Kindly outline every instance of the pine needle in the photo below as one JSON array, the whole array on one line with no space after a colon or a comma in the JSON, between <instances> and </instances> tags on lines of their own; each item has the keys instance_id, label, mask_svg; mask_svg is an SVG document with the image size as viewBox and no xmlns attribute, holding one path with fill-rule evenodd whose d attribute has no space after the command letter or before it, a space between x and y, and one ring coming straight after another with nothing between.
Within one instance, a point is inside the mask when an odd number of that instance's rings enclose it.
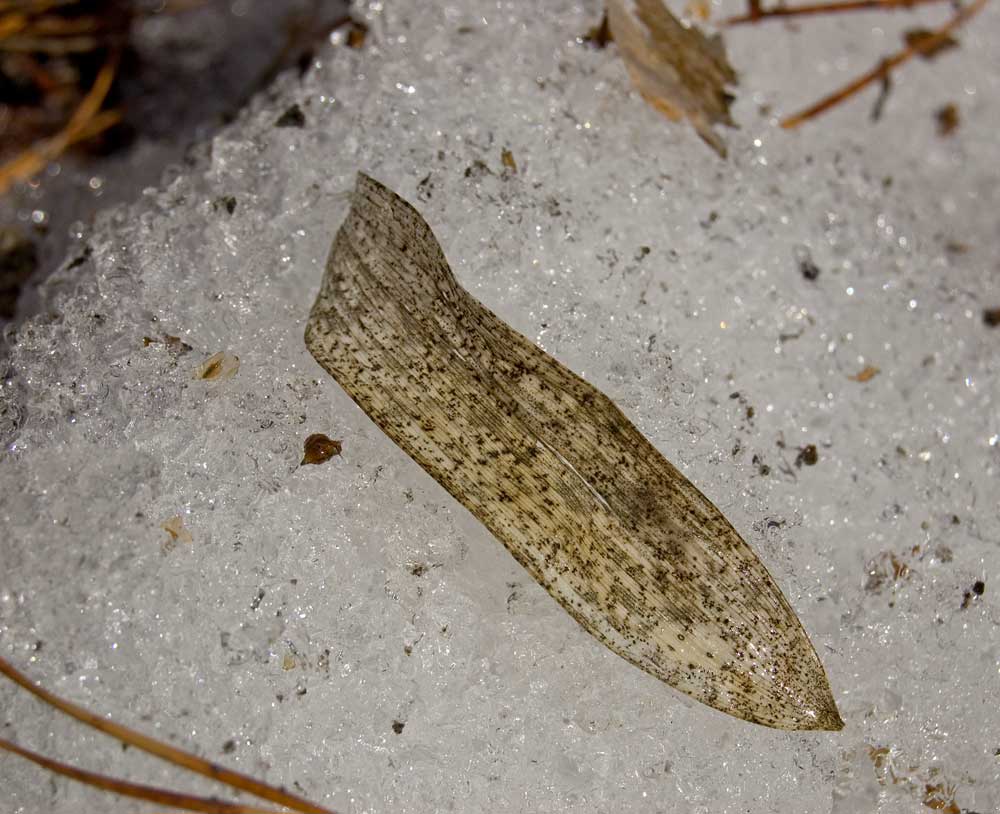
<instances>
[{"instance_id":1,"label":"pine needle","mask_svg":"<svg viewBox=\"0 0 1000 814\"><path fill-rule=\"evenodd\" d=\"M330 810L310 802L302 798L238 772L233 771L94 714L35 685L24 675L0 657L0 673L44 702L71 717L120 741L177 766L286 807L303 814L335 814Z\"/></svg>"}]
</instances>

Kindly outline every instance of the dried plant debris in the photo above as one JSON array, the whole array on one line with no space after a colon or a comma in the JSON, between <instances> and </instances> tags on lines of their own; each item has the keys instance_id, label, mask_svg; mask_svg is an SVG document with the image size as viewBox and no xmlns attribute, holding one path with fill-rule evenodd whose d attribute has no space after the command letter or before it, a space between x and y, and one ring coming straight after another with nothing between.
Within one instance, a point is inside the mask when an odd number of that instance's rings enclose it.
<instances>
[{"instance_id":1,"label":"dried plant debris","mask_svg":"<svg viewBox=\"0 0 1000 814\"><path fill-rule=\"evenodd\" d=\"M608 398L505 324L459 286L430 228L410 205L367 175L359 174L350 212L334 240L321 288L306 327L305 343L312 354L381 429L485 525L540 584L591 634L630 662L694 698L731 715L776 728L839 730L842 726L823 667L794 612L760 561L716 507L648 442Z\"/></svg>"},{"instance_id":2,"label":"dried plant debris","mask_svg":"<svg viewBox=\"0 0 1000 814\"><path fill-rule=\"evenodd\" d=\"M891 72L916 56L931 60L945 50L955 47L957 43L951 33L966 23L982 10L988 0L973 0L968 4L956 6L953 16L942 26L934 30L912 29L904 35L905 46L895 53L882 59L870 70L801 111L785 118L781 122L782 128L793 129L836 106L874 83L881 83L882 93L873 112L873 118L877 118L891 85ZM893 0L859 0L858 5L848 2L817 7L821 10L847 10L852 7L906 7L906 3ZM757 13L753 13L754 4L751 0L751 14L741 18L732 18L727 22L754 22L762 18L758 4ZM794 13L803 13L803 8L793 9ZM915 4L918 0L909 0L910 5ZM769 10L767 16L777 13Z\"/></svg>"},{"instance_id":3,"label":"dried plant debris","mask_svg":"<svg viewBox=\"0 0 1000 814\"><path fill-rule=\"evenodd\" d=\"M118 60L125 47L137 4L111 0L5 0L0 3L0 109L5 110L4 137L0 145L0 195L13 184L28 179L72 145L95 137L121 121L121 111L104 109L116 82Z\"/></svg>"},{"instance_id":4,"label":"dried plant debris","mask_svg":"<svg viewBox=\"0 0 1000 814\"><path fill-rule=\"evenodd\" d=\"M120 741L123 748L132 747L196 774L302 814L335 814L330 810L291 793L220 765L112 721L104 715L98 715L61 698L36 684L0 657L0 673L50 707L94 729ZM59 762L21 747L7 739L0 737L0 750L15 754L54 773L103 790L134 799L146 800L167 808L203 812L207 814L278 814L275 809L263 808L258 805L231 802L214 797L201 797L118 779ZM233 751L223 746L224 753Z\"/></svg>"},{"instance_id":5,"label":"dried plant debris","mask_svg":"<svg viewBox=\"0 0 1000 814\"><path fill-rule=\"evenodd\" d=\"M869 117L872 122L879 121L890 97L893 87L891 73L887 72L881 77L879 94L874 103Z\"/></svg>"},{"instance_id":6,"label":"dried plant debris","mask_svg":"<svg viewBox=\"0 0 1000 814\"><path fill-rule=\"evenodd\" d=\"M352 19L347 27L346 44L353 49L361 49L365 44L369 30L367 25L363 22Z\"/></svg>"},{"instance_id":7,"label":"dried plant debris","mask_svg":"<svg viewBox=\"0 0 1000 814\"><path fill-rule=\"evenodd\" d=\"M935 118L937 125L937 132L939 136L944 137L948 136L955 132L958 128L960 123L960 116L957 106L953 103L948 103L939 108L935 113Z\"/></svg>"},{"instance_id":8,"label":"dried plant debris","mask_svg":"<svg viewBox=\"0 0 1000 814\"><path fill-rule=\"evenodd\" d=\"M355 50L363 48L367 40L369 29L366 23L349 15L345 15L336 21L329 30L329 39L332 44L343 44Z\"/></svg>"},{"instance_id":9,"label":"dried plant debris","mask_svg":"<svg viewBox=\"0 0 1000 814\"><path fill-rule=\"evenodd\" d=\"M512 152L506 148L501 149L501 162L505 169L510 171L511 174L516 174L518 170L517 165Z\"/></svg>"},{"instance_id":10,"label":"dried plant debris","mask_svg":"<svg viewBox=\"0 0 1000 814\"><path fill-rule=\"evenodd\" d=\"M213 381L220 381L232 378L238 372L240 364L238 357L231 353L220 351L213 355L198 367L195 372L194 378Z\"/></svg>"},{"instance_id":11,"label":"dried plant debris","mask_svg":"<svg viewBox=\"0 0 1000 814\"><path fill-rule=\"evenodd\" d=\"M924 808L945 814L978 814L972 810L961 807L957 802L959 783L946 773L943 767L939 765L924 768L907 759L901 750L895 747L868 745L867 749L868 757L872 764L877 782L883 787L894 787L900 792L908 794L920 801ZM974 781L970 777L960 776L961 780L970 784Z\"/></svg>"},{"instance_id":12,"label":"dried plant debris","mask_svg":"<svg viewBox=\"0 0 1000 814\"><path fill-rule=\"evenodd\" d=\"M879 367L868 365L857 373L848 377L852 380L861 383L868 382L881 372Z\"/></svg>"},{"instance_id":13,"label":"dried plant debris","mask_svg":"<svg viewBox=\"0 0 1000 814\"><path fill-rule=\"evenodd\" d=\"M921 546L915 546L902 554L889 551L881 552L867 563L866 572L865 590L869 593L880 594L888 587L894 590L898 585L909 580L912 573L911 562L921 557Z\"/></svg>"},{"instance_id":14,"label":"dried plant debris","mask_svg":"<svg viewBox=\"0 0 1000 814\"><path fill-rule=\"evenodd\" d=\"M598 25L593 27L582 37L582 41L598 49L604 49L608 44L614 40L610 28L608 15L606 11L602 16L601 20Z\"/></svg>"},{"instance_id":15,"label":"dried plant debris","mask_svg":"<svg viewBox=\"0 0 1000 814\"><path fill-rule=\"evenodd\" d=\"M800 448L797 453L795 461L795 467L800 469L803 465L808 466L813 466L817 464L819 459L818 451L816 445L812 444L808 444Z\"/></svg>"},{"instance_id":16,"label":"dried plant debris","mask_svg":"<svg viewBox=\"0 0 1000 814\"><path fill-rule=\"evenodd\" d=\"M708 37L694 27L686 27L667 9L662 0L609 0L607 6L610 29L634 84L647 102L675 122L686 117L702 138L721 156L726 156L726 145L713 128L717 123L735 127L728 109L733 98L725 88L737 83L737 74L728 62L720 35Z\"/></svg>"},{"instance_id":17,"label":"dried plant debris","mask_svg":"<svg viewBox=\"0 0 1000 814\"><path fill-rule=\"evenodd\" d=\"M215 200L212 205L214 210L224 209L231 216L235 211L237 204L237 200L235 196L229 195L224 195Z\"/></svg>"},{"instance_id":18,"label":"dried plant debris","mask_svg":"<svg viewBox=\"0 0 1000 814\"><path fill-rule=\"evenodd\" d=\"M303 128L306 124L306 117L298 104L293 104L281 114L275 122L275 127L280 128Z\"/></svg>"},{"instance_id":19,"label":"dried plant debris","mask_svg":"<svg viewBox=\"0 0 1000 814\"><path fill-rule=\"evenodd\" d=\"M961 607L962 610L966 610L971 604L985 593L985 581L977 579L969 589L964 592Z\"/></svg>"},{"instance_id":20,"label":"dried plant debris","mask_svg":"<svg viewBox=\"0 0 1000 814\"><path fill-rule=\"evenodd\" d=\"M711 17L711 4L710 0L687 0L684 7L683 16L687 19L695 19L706 23Z\"/></svg>"},{"instance_id":21,"label":"dried plant debris","mask_svg":"<svg viewBox=\"0 0 1000 814\"><path fill-rule=\"evenodd\" d=\"M163 547L164 551L171 551L178 543L186 545L193 545L193 537L189 530L185 528L182 517L178 515L170 518L161 524L161 528L169 535L168 539L164 542Z\"/></svg>"},{"instance_id":22,"label":"dried plant debris","mask_svg":"<svg viewBox=\"0 0 1000 814\"><path fill-rule=\"evenodd\" d=\"M303 457L299 465L319 465L340 454L342 450L342 441L332 439L322 433L316 433L308 436L305 441Z\"/></svg>"},{"instance_id":23,"label":"dried plant debris","mask_svg":"<svg viewBox=\"0 0 1000 814\"><path fill-rule=\"evenodd\" d=\"M816 281L821 273L820 269L814 261L812 257L810 249L803 245L795 247L794 256L801 274L805 279L811 282Z\"/></svg>"},{"instance_id":24,"label":"dried plant debris","mask_svg":"<svg viewBox=\"0 0 1000 814\"><path fill-rule=\"evenodd\" d=\"M865 592L874 595L889 594L888 606L894 608L897 595L911 580L923 570L950 563L953 559L953 552L947 545L939 544L932 547L917 544L901 551L881 551L866 563L864 588ZM899 510L900 506L891 506L883 516L891 519Z\"/></svg>"},{"instance_id":25,"label":"dried plant debris","mask_svg":"<svg viewBox=\"0 0 1000 814\"><path fill-rule=\"evenodd\" d=\"M922 59L931 60L943 52L959 47L959 41L949 34L938 36L937 32L924 28L912 28L903 32L903 39L906 46L917 51Z\"/></svg>"},{"instance_id":26,"label":"dried plant debris","mask_svg":"<svg viewBox=\"0 0 1000 814\"><path fill-rule=\"evenodd\" d=\"M143 346L148 347L152 345L156 345L163 344L172 355L177 356L183 355L193 350L192 346L180 339L180 337L166 334L160 339L153 338L148 336L143 336Z\"/></svg>"}]
</instances>

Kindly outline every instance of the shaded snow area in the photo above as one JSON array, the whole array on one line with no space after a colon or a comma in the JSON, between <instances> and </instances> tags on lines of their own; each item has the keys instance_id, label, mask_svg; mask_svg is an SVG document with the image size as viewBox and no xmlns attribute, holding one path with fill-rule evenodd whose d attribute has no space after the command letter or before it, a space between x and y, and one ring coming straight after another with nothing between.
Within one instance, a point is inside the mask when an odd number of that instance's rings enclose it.
<instances>
[{"instance_id":1,"label":"shaded snow area","mask_svg":"<svg viewBox=\"0 0 1000 814\"><path fill-rule=\"evenodd\" d=\"M600 19L600 3L395 0L358 9L372 28L362 50L330 45L304 77L285 75L210 144L194 167L102 218L44 290L41 315L13 329L0 398L0 654L48 688L95 711L346 812L682 812L694 814L996 812L1000 806L1000 507L1000 332L983 315L1000 304L997 238L1000 221L1000 12L991 7L960 33L961 47L898 72L878 123L868 119L877 89L790 133L775 118L815 99L896 48L903 27L938 25L950 12L934 8L899 16L857 14L727 31L730 59L742 76L723 162L687 126L669 124L633 91L613 45L599 51L577 39ZM382 434L305 351L302 330L358 169L393 187L427 218L462 284L507 322L611 396L651 441L721 508L775 576L823 659L846 727L841 733L783 733L736 720L696 703L626 663L588 636L467 512ZM88 768L158 785L221 793L64 718L6 682L0 686L3 738ZM3 812L153 811L59 779L13 756L0 756ZM316 432L342 442L342 453L324 464L300 466L305 438ZM239 357L234 377L195 378L199 366L219 351ZM950 101L962 119L952 136L939 137L933 112Z\"/></svg>"}]
</instances>

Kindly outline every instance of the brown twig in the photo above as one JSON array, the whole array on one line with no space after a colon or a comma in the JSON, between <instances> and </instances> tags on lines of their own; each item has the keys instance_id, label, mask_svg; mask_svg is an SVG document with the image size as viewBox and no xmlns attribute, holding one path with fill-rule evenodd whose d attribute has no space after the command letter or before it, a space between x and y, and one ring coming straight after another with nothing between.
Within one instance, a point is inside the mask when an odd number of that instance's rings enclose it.
<instances>
[{"instance_id":1,"label":"brown twig","mask_svg":"<svg viewBox=\"0 0 1000 814\"><path fill-rule=\"evenodd\" d=\"M136 799L141 799L180 809L208 814L278 814L274 809L266 809L166 790L120 780L56 761L21 747L5 739L0 739L0 749L20 756L57 774L100 789Z\"/></svg>"},{"instance_id":2,"label":"brown twig","mask_svg":"<svg viewBox=\"0 0 1000 814\"><path fill-rule=\"evenodd\" d=\"M35 685L24 675L0 657L0 673L51 706L85 724L109 735L127 744L172 764L291 809L302 814L335 814L329 810L279 788L267 784L241 773L230 770L124 726L98 716Z\"/></svg>"},{"instance_id":3,"label":"brown twig","mask_svg":"<svg viewBox=\"0 0 1000 814\"><path fill-rule=\"evenodd\" d=\"M892 70L916 56L931 53L949 38L952 32L982 10L989 0L975 0L970 4L963 7L944 25L918 40L912 42L898 52L880 61L873 69L807 108L781 121L781 126L786 129L792 129L827 110L853 95L872 83L885 79Z\"/></svg>"},{"instance_id":4,"label":"brown twig","mask_svg":"<svg viewBox=\"0 0 1000 814\"><path fill-rule=\"evenodd\" d=\"M920 5L943 2L943 0L834 0L834 2L789 6L781 5L765 9L759 3L751 0L747 13L730 17L723 20L721 25L732 26L758 22L764 20L803 16L811 16L834 13L871 10L876 11L889 11L901 9L911 9Z\"/></svg>"}]
</instances>

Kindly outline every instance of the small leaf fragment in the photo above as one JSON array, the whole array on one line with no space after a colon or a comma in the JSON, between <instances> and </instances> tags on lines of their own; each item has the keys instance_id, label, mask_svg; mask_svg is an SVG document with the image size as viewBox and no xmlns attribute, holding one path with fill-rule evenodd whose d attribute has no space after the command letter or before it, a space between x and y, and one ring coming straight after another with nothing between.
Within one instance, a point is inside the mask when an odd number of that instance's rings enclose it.
<instances>
[{"instance_id":1,"label":"small leaf fragment","mask_svg":"<svg viewBox=\"0 0 1000 814\"><path fill-rule=\"evenodd\" d=\"M351 18L342 21L342 24L336 27L335 33L331 41L338 42L342 42L352 49L359 50L365 45L369 29L367 25L362 21Z\"/></svg>"},{"instance_id":2,"label":"small leaf fragment","mask_svg":"<svg viewBox=\"0 0 1000 814\"><path fill-rule=\"evenodd\" d=\"M164 335L164 342L171 353L175 355L182 355L188 353L193 349L191 345L185 342L176 336L170 335Z\"/></svg>"},{"instance_id":3,"label":"small leaf fragment","mask_svg":"<svg viewBox=\"0 0 1000 814\"><path fill-rule=\"evenodd\" d=\"M695 27L686 28L667 8L661 0L634 0L635 15L627 7L627 0L609 0L607 5L610 28L634 84L648 103L674 122L686 117L704 141L723 157L727 154L725 144L712 127L717 124L735 125L728 111L732 98L725 86L737 84L738 76L727 59L720 35L708 37Z\"/></svg>"},{"instance_id":4,"label":"small leaf fragment","mask_svg":"<svg viewBox=\"0 0 1000 814\"><path fill-rule=\"evenodd\" d=\"M512 152L506 148L501 149L501 161L504 167L512 173L516 174L518 170L517 165Z\"/></svg>"},{"instance_id":5,"label":"small leaf fragment","mask_svg":"<svg viewBox=\"0 0 1000 814\"><path fill-rule=\"evenodd\" d=\"M234 377L240 368L239 357L227 352L220 351L210 357L195 370L194 378L215 381L221 381Z\"/></svg>"},{"instance_id":6,"label":"small leaf fragment","mask_svg":"<svg viewBox=\"0 0 1000 814\"><path fill-rule=\"evenodd\" d=\"M802 465L811 466L815 466L819 459L817 447L813 444L809 444L800 448L796 457L795 462L796 468L801 468Z\"/></svg>"},{"instance_id":7,"label":"small leaf fragment","mask_svg":"<svg viewBox=\"0 0 1000 814\"><path fill-rule=\"evenodd\" d=\"M179 515L170 518L161 524L161 528L168 533L169 538L164 544L164 550L168 551L174 548L177 543L189 545L193 544L193 537L190 532L184 526L183 520Z\"/></svg>"},{"instance_id":8,"label":"small leaf fragment","mask_svg":"<svg viewBox=\"0 0 1000 814\"><path fill-rule=\"evenodd\" d=\"M229 215L233 214L237 205L237 200L235 196L231 195L224 195L214 200L212 205L214 210L224 209Z\"/></svg>"},{"instance_id":9,"label":"small leaf fragment","mask_svg":"<svg viewBox=\"0 0 1000 814\"><path fill-rule=\"evenodd\" d=\"M179 356L188 353L193 349L192 346L182 340L177 336L165 334L162 339L158 339L147 336L143 336L143 347L148 347L155 344L164 344L172 356Z\"/></svg>"},{"instance_id":10,"label":"small leaf fragment","mask_svg":"<svg viewBox=\"0 0 1000 814\"><path fill-rule=\"evenodd\" d=\"M352 23L348 32L347 39L347 45L353 49L359 49L363 47L366 41L368 32L368 27L363 23L356 21Z\"/></svg>"},{"instance_id":11,"label":"small leaf fragment","mask_svg":"<svg viewBox=\"0 0 1000 814\"><path fill-rule=\"evenodd\" d=\"M340 454L342 450L342 441L331 439L324 434L316 433L308 436L304 445L304 455L299 465L319 465Z\"/></svg>"},{"instance_id":12,"label":"small leaf fragment","mask_svg":"<svg viewBox=\"0 0 1000 814\"><path fill-rule=\"evenodd\" d=\"M851 379L858 382L863 383L868 381L875 377L880 371L879 367L868 365L856 374L849 377Z\"/></svg>"},{"instance_id":13,"label":"small leaf fragment","mask_svg":"<svg viewBox=\"0 0 1000 814\"><path fill-rule=\"evenodd\" d=\"M608 43L613 41L613 37L610 29L607 12L605 11L599 24L591 28L582 38L583 42L597 49L604 49Z\"/></svg>"},{"instance_id":14,"label":"small leaf fragment","mask_svg":"<svg viewBox=\"0 0 1000 814\"><path fill-rule=\"evenodd\" d=\"M952 134L958 127L960 123L960 118L957 106L953 103L948 103L938 109L935 113L935 117L937 124L937 132L939 136L944 137Z\"/></svg>"}]
</instances>

